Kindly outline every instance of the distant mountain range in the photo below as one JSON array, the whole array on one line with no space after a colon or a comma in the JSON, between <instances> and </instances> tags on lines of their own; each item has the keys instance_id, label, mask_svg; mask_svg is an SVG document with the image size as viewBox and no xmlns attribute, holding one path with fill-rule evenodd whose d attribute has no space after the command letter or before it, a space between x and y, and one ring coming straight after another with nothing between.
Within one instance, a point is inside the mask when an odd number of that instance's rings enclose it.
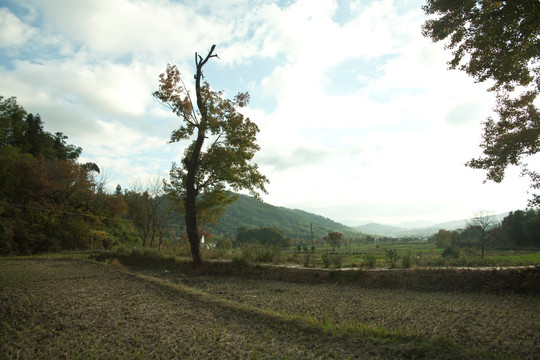
<instances>
[{"instance_id":1,"label":"distant mountain range","mask_svg":"<svg viewBox=\"0 0 540 360\"><path fill-rule=\"evenodd\" d=\"M440 223L425 221L405 222L394 226L372 223L355 227L350 227L319 215L300 210L276 206L256 200L252 197L240 194L238 200L228 206L218 225L208 227L207 230L215 234L222 234L234 238L238 227L257 227L270 226L279 228L286 237L304 240L309 240L311 236L310 224L312 224L314 238L320 240L330 232L338 231L349 236L357 236L363 233L377 236L398 237L429 236L441 229L450 230L465 228L470 220L466 219ZM508 213L495 215L495 221L500 222Z\"/></svg>"},{"instance_id":2,"label":"distant mountain range","mask_svg":"<svg viewBox=\"0 0 540 360\"><path fill-rule=\"evenodd\" d=\"M393 237L425 236L431 235L442 229L450 231L465 228L470 221L470 219L461 219L463 220L458 220L441 223L434 223L419 221L420 222L402 223L398 226L394 226L375 223L371 223L359 226L353 227L356 230L373 235ZM495 222L500 222L510 213L506 212L501 214L494 215ZM423 226L414 227L417 225L425 225Z\"/></svg>"}]
</instances>

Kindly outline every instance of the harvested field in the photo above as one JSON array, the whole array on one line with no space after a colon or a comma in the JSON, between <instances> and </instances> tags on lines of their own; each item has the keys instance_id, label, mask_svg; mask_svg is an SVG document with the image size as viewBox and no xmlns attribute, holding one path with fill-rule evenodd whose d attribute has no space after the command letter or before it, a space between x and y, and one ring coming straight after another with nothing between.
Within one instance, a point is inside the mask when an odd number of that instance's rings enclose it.
<instances>
[{"instance_id":1,"label":"harvested field","mask_svg":"<svg viewBox=\"0 0 540 360\"><path fill-rule=\"evenodd\" d=\"M32 259L0 259L0 358L97 358L268 359L371 359L422 358L430 359L505 358L533 359L540 351L540 302L535 296L425 293L402 290L362 289L349 285L327 284L297 284L268 280L242 280L236 277L206 276L187 277L174 272L148 271L142 275L127 273L105 265L84 260Z\"/></svg>"},{"instance_id":2,"label":"harvested field","mask_svg":"<svg viewBox=\"0 0 540 360\"><path fill-rule=\"evenodd\" d=\"M481 348L487 352L512 354L521 360L540 353L540 300L534 297L518 296L501 296L484 294L429 292L416 292L400 289L396 290L382 289L366 289L351 285L335 284L292 284L288 282L247 280L236 278L194 278L186 280L190 285L210 293L220 295L232 300L299 317L313 317L338 324L359 323L373 328L382 327L391 332L404 332L410 334L418 334L423 337L448 339L466 348Z\"/></svg>"}]
</instances>

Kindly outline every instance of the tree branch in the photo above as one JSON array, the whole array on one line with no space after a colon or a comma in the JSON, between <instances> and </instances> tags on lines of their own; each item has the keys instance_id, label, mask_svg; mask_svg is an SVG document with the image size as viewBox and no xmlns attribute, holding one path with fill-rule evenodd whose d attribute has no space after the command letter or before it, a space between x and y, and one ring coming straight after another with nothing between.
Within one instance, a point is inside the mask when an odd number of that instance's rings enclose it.
<instances>
[{"instance_id":1,"label":"tree branch","mask_svg":"<svg viewBox=\"0 0 540 360\"><path fill-rule=\"evenodd\" d=\"M213 53L216 47L215 43L211 48L209 52L206 57L206 58L203 59L198 53L195 53L196 57L197 70L201 69L206 63L210 58L214 57L218 57L218 55ZM199 60L197 62L197 58L198 56Z\"/></svg>"},{"instance_id":2,"label":"tree branch","mask_svg":"<svg viewBox=\"0 0 540 360\"><path fill-rule=\"evenodd\" d=\"M198 126L199 124L195 111L195 110L189 91L186 90L186 95L190 103L192 112L193 122L193 123L186 118L186 122L187 121L194 126ZM186 88L185 84L183 81L181 77L180 80L185 90Z\"/></svg>"}]
</instances>

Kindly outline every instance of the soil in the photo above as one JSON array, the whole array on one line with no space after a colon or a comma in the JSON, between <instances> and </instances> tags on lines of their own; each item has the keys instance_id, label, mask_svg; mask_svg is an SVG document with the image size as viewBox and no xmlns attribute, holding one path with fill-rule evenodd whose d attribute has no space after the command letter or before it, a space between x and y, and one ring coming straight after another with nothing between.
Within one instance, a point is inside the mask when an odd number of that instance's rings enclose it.
<instances>
[{"instance_id":1,"label":"soil","mask_svg":"<svg viewBox=\"0 0 540 360\"><path fill-rule=\"evenodd\" d=\"M522 296L486 297L478 294L476 298L453 296L448 297L402 291L356 289L352 286L316 284L294 284L276 281L200 276L188 277L169 272L142 275L127 272L119 266L110 266L86 260L33 258L27 259L0 259L0 359L72 358L249 359L382 359L417 358L442 359L477 358L534 358L540 351L539 298ZM479 341L483 336L490 340Z\"/></svg>"}]
</instances>

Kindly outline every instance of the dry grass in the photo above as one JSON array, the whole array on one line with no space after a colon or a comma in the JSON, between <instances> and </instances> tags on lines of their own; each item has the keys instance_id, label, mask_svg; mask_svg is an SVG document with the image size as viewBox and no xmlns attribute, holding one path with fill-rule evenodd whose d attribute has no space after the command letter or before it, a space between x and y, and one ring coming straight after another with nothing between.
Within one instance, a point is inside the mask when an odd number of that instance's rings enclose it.
<instances>
[{"instance_id":1,"label":"dry grass","mask_svg":"<svg viewBox=\"0 0 540 360\"><path fill-rule=\"evenodd\" d=\"M463 348L474 349L493 354L508 354L520 359L533 358L540 353L540 301L537 297L513 295L499 295L467 293L419 292L405 290L375 289L360 288L354 285L334 284L296 284L280 281L262 281L236 278L197 277L177 279L203 291L225 297L233 301L244 303L299 318L316 319L321 322L346 325L356 324L374 329L384 329L388 332L415 335L424 338L446 339Z\"/></svg>"},{"instance_id":2,"label":"dry grass","mask_svg":"<svg viewBox=\"0 0 540 360\"><path fill-rule=\"evenodd\" d=\"M57 259L1 259L0 267L0 358L130 358L235 359L371 359L421 358L434 359L490 358L532 358L539 353L539 303L537 297L446 294L360 289L351 285L323 284L301 284L264 280L243 280L234 277L204 276L188 277L174 271L161 270L138 275L116 270L123 268L114 261L107 265L81 260Z\"/></svg>"}]
</instances>

